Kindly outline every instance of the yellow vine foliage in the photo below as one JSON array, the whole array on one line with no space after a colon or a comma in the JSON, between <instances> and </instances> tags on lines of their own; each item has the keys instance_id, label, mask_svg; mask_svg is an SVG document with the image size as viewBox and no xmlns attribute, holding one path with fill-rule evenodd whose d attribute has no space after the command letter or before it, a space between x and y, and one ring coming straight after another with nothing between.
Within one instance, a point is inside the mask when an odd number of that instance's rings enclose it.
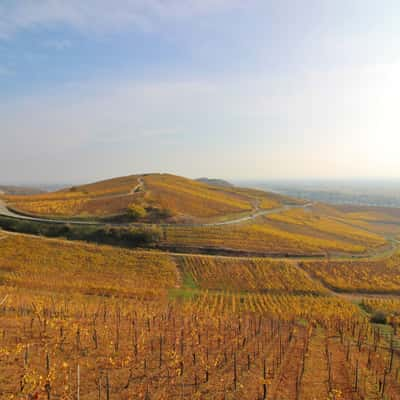
<instances>
[{"instance_id":1,"label":"yellow vine foliage","mask_svg":"<svg viewBox=\"0 0 400 400\"><path fill-rule=\"evenodd\" d=\"M59 292L68 292L85 294L130 296L157 295L178 284L175 262L167 255L156 252L133 251L109 246L88 244L77 242L70 242L54 239L45 239L16 235L10 235L0 241L0 281L6 285L35 290L49 290Z\"/></svg>"},{"instance_id":2,"label":"yellow vine foliage","mask_svg":"<svg viewBox=\"0 0 400 400\"><path fill-rule=\"evenodd\" d=\"M326 289L317 282L311 280L307 274L296 266L294 262L278 261L259 258L240 258L220 257L198 256L184 256L179 259L183 275L189 278L197 284L201 289L240 291L262 291L285 292L302 292L325 293Z\"/></svg>"},{"instance_id":3,"label":"yellow vine foliage","mask_svg":"<svg viewBox=\"0 0 400 400\"><path fill-rule=\"evenodd\" d=\"M62 190L56 192L27 196L5 196L6 199L15 210L31 214L59 217L63 216L67 217L76 216L82 217L93 216L106 216L124 214L130 204L134 203L143 207L148 205L163 209L167 209L180 218L198 219L219 218L233 214L248 213L254 208L255 204L259 204L260 208L269 208L278 207L286 198L279 195L266 193L261 191L231 187L216 187L192 180L168 174L151 174L149 175L134 175L112 179Z\"/></svg>"},{"instance_id":4,"label":"yellow vine foliage","mask_svg":"<svg viewBox=\"0 0 400 400\"><path fill-rule=\"evenodd\" d=\"M347 291L359 291L375 293L400 293L400 253L396 253L392 257L383 259L355 261L344 261L306 262L301 264L304 269L327 285L338 290Z\"/></svg>"}]
</instances>

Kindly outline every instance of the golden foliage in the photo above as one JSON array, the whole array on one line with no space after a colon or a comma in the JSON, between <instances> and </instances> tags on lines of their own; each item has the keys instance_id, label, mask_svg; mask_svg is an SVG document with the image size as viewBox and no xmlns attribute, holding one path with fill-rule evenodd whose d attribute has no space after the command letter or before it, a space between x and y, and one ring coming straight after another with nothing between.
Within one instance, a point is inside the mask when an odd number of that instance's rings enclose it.
<instances>
[{"instance_id":1,"label":"golden foliage","mask_svg":"<svg viewBox=\"0 0 400 400\"><path fill-rule=\"evenodd\" d=\"M319 287L292 264L272 260L220 258L169 255L157 252L133 251L109 247L7 234L0 242L0 392L2 398L40 398L69 399L79 397L91 400L110 396L124 400L135 398L171 399L220 397L250 399L262 398L263 391L271 394L270 398L285 398L282 393L294 398L327 373L329 361L349 350L350 358L339 365L350 376L354 376L354 362L359 362L363 373L381 379L387 362L382 362L388 354L380 342L374 351L369 328L356 305L336 297L309 294L273 293L272 289L294 291L301 287L313 292ZM191 296L167 300L166 291L181 284L187 274L201 287L218 289L225 284L229 291L193 289ZM334 381L333 394L352 389L352 380ZM325 379L320 386L320 398L331 398ZM386 375L389 392L395 380L395 372ZM372 353L372 364L367 368L367 357ZM300 371L306 369L304 380L299 379ZM361 347L354 347L361 339ZM272 292L263 293L264 287ZM321 346L313 346L316 340Z\"/></svg>"},{"instance_id":2,"label":"golden foliage","mask_svg":"<svg viewBox=\"0 0 400 400\"><path fill-rule=\"evenodd\" d=\"M238 258L199 256L185 256L179 258L183 275L193 281L201 288L215 290L220 289L224 290L245 291L299 292L305 292L322 293L326 292L323 286L312 280L300 269L293 262L277 261L259 258Z\"/></svg>"},{"instance_id":3,"label":"golden foliage","mask_svg":"<svg viewBox=\"0 0 400 400\"><path fill-rule=\"evenodd\" d=\"M356 291L376 293L400 293L400 252L389 258L376 260L354 261L342 261L310 262L302 263L303 268L326 285L341 291Z\"/></svg>"},{"instance_id":4,"label":"golden foliage","mask_svg":"<svg viewBox=\"0 0 400 400\"><path fill-rule=\"evenodd\" d=\"M293 254L297 255L308 254L323 254L327 251L334 252L343 252L356 253L365 252L367 249L365 245L354 243L343 238L338 238L334 236L320 237L317 233L307 232L307 234L285 227L278 227L273 225L263 218L259 218L256 222L252 222L245 224L205 227L175 226L170 226L165 229L166 235L164 239L164 244L185 247L191 247L196 248L201 247L239 250L240 251L267 254Z\"/></svg>"},{"instance_id":5,"label":"golden foliage","mask_svg":"<svg viewBox=\"0 0 400 400\"><path fill-rule=\"evenodd\" d=\"M345 300L336 297L328 296L281 294L243 293L204 291L193 302L194 305L202 310L204 309L213 314L218 315L225 313L240 312L244 312L248 311L260 314L268 315L285 320L290 320L300 318L304 318L308 320L326 321L334 318L338 318L346 320L359 316L359 310L357 306Z\"/></svg>"},{"instance_id":6,"label":"golden foliage","mask_svg":"<svg viewBox=\"0 0 400 400\"><path fill-rule=\"evenodd\" d=\"M107 216L125 213L129 205L133 203L143 207L149 205L161 209L167 209L182 219L211 218L220 217L237 213L249 213L257 202L261 208L270 208L279 206L285 197L251 189L229 188L212 186L192 180L168 174L151 174L142 176L134 175L112 179L50 193L27 196L6 196L7 200L14 210L32 214L58 217L62 216L66 217L77 216L83 217L92 216Z\"/></svg>"},{"instance_id":7,"label":"golden foliage","mask_svg":"<svg viewBox=\"0 0 400 400\"><path fill-rule=\"evenodd\" d=\"M278 214L268 216L268 219L296 226L308 227L314 231L316 236L320 236L322 234L334 235L342 240L346 240L350 242L370 247L376 247L383 246L386 242L384 238L376 234L360 228L350 225L351 221L347 221L336 216L326 215L321 215L318 208L316 208L314 213L304 209L294 209Z\"/></svg>"},{"instance_id":8,"label":"golden foliage","mask_svg":"<svg viewBox=\"0 0 400 400\"><path fill-rule=\"evenodd\" d=\"M252 209L249 199L245 197L218 187L209 186L203 183L166 174L155 174L144 177L145 186L150 193L151 200L163 208L171 210L172 212L195 217L211 217L238 212L249 211Z\"/></svg>"},{"instance_id":9,"label":"golden foliage","mask_svg":"<svg viewBox=\"0 0 400 400\"><path fill-rule=\"evenodd\" d=\"M169 256L159 253L127 250L118 248L51 239L45 239L16 235L10 235L5 239L0 240L0 282L6 285L33 289L48 290L58 292L67 292L102 295L140 296L157 295L169 288L177 285L177 276L175 263Z\"/></svg>"}]
</instances>

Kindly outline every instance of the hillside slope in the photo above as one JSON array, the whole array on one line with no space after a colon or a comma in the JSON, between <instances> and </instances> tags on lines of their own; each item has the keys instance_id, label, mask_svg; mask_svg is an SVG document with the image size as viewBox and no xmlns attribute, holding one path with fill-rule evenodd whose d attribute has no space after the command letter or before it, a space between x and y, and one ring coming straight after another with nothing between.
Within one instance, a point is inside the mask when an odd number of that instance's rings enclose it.
<instances>
[{"instance_id":1,"label":"hillside slope","mask_svg":"<svg viewBox=\"0 0 400 400\"><path fill-rule=\"evenodd\" d=\"M168 174L147 174L143 175L133 175L106 180L49 193L27 196L5 196L8 206L15 211L32 215L51 217L78 217L82 218L105 217L123 217L129 219L148 222L170 221L168 222L205 221L227 218L233 215L245 214L257 209L268 209L277 207L292 200L283 196L256 190L231 187L219 187L177 176Z\"/></svg>"}]
</instances>

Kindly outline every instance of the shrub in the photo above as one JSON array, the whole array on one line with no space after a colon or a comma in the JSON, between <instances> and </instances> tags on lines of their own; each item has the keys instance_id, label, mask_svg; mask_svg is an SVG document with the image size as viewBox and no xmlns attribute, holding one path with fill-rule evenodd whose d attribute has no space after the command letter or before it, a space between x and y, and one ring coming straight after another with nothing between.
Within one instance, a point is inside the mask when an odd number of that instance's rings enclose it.
<instances>
[{"instance_id":1,"label":"shrub","mask_svg":"<svg viewBox=\"0 0 400 400\"><path fill-rule=\"evenodd\" d=\"M145 209L141 206L136 204L131 204L128 208L127 215L130 217L134 220L145 218L147 213Z\"/></svg>"},{"instance_id":2,"label":"shrub","mask_svg":"<svg viewBox=\"0 0 400 400\"><path fill-rule=\"evenodd\" d=\"M159 241L161 236L161 231L153 227L137 227L133 228L127 227L119 227L105 226L101 227L95 226L43 223L35 221L21 221L5 217L0 217L0 227L6 230L11 231L51 237L64 237L70 240L84 240L84 241L132 247L150 245Z\"/></svg>"},{"instance_id":3,"label":"shrub","mask_svg":"<svg viewBox=\"0 0 400 400\"><path fill-rule=\"evenodd\" d=\"M157 207L151 206L147 207L146 206L146 210L153 220L162 220L170 218L174 216L174 214L171 209Z\"/></svg>"},{"instance_id":4,"label":"shrub","mask_svg":"<svg viewBox=\"0 0 400 400\"><path fill-rule=\"evenodd\" d=\"M387 322L387 314L382 311L377 311L373 313L370 319L371 323L384 324L388 323Z\"/></svg>"}]
</instances>

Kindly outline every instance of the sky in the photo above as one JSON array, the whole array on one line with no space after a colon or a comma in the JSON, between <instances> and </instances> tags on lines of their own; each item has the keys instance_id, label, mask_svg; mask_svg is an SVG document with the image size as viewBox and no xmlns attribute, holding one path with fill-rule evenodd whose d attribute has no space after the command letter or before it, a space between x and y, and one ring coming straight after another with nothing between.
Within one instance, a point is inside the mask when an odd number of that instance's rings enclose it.
<instances>
[{"instance_id":1,"label":"sky","mask_svg":"<svg viewBox=\"0 0 400 400\"><path fill-rule=\"evenodd\" d=\"M194 178L204 176L232 179L297 179L400 178L400 122L399 117L400 81L400 2L396 0L116 0L0 0L0 183L77 183L143 172L168 172Z\"/></svg>"}]
</instances>

